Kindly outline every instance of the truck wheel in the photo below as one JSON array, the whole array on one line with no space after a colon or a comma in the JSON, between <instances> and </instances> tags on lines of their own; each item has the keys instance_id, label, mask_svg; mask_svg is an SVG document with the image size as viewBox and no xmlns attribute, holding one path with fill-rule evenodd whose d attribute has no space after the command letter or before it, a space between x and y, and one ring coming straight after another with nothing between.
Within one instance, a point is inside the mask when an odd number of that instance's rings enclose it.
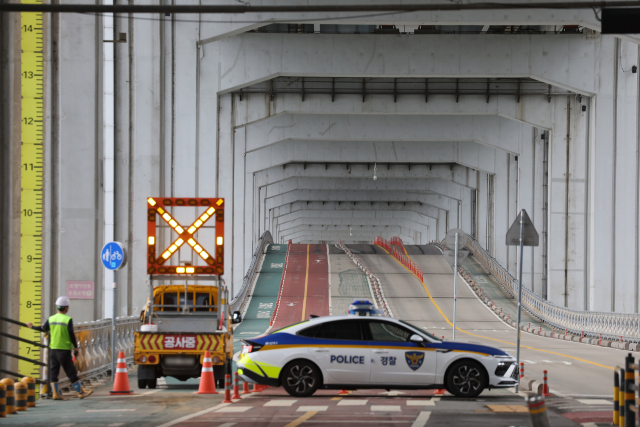
<instances>
[{"instance_id":1,"label":"truck wheel","mask_svg":"<svg viewBox=\"0 0 640 427\"><path fill-rule=\"evenodd\" d=\"M157 385L157 379L155 378L153 379L149 379L145 381L147 381L147 385L149 388L150 389L156 389Z\"/></svg>"},{"instance_id":2,"label":"truck wheel","mask_svg":"<svg viewBox=\"0 0 640 427\"><path fill-rule=\"evenodd\" d=\"M449 370L446 380L446 387L448 391L458 397L472 398L477 396L485 389L488 382L488 378L484 367L477 361L466 359L455 363Z\"/></svg>"},{"instance_id":3,"label":"truck wheel","mask_svg":"<svg viewBox=\"0 0 640 427\"><path fill-rule=\"evenodd\" d=\"M321 373L316 365L304 360L298 360L292 362L285 367L282 378L282 384L284 388L291 396L298 397L307 397L313 395L320 385L321 379Z\"/></svg>"},{"instance_id":4,"label":"truck wheel","mask_svg":"<svg viewBox=\"0 0 640 427\"><path fill-rule=\"evenodd\" d=\"M144 389L147 387L148 383L149 380L143 379L138 379L138 388L140 389Z\"/></svg>"}]
</instances>

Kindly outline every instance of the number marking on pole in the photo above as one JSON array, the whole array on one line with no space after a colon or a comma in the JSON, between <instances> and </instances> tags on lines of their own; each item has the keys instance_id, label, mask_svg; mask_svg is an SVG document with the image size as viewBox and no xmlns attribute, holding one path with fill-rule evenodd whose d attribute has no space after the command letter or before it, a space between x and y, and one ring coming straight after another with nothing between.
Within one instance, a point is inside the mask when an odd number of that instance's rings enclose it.
<instances>
[{"instance_id":1,"label":"number marking on pole","mask_svg":"<svg viewBox=\"0 0 640 427\"><path fill-rule=\"evenodd\" d=\"M43 54L43 13L25 12L20 14L21 22L21 144L20 243L20 300L19 321L26 322L41 323L42 315L42 248L43 226L43 124L44 113ZM41 360L41 348L20 342L19 347L19 355L30 359ZM40 379L40 367L20 359L18 367L19 373ZM40 337L38 332L22 327L19 336L32 341L40 342ZM22 3L42 4L42 0L23 0Z\"/></svg>"}]
</instances>

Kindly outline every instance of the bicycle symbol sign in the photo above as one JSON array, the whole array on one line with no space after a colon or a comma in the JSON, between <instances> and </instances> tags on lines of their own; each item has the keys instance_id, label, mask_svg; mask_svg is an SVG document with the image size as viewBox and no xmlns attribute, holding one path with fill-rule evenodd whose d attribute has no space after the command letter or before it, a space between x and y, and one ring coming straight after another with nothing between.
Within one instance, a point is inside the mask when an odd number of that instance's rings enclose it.
<instances>
[{"instance_id":1,"label":"bicycle symbol sign","mask_svg":"<svg viewBox=\"0 0 640 427\"><path fill-rule=\"evenodd\" d=\"M124 248L121 243L117 242L110 242L104 245L102 250L101 255L102 262L105 267L110 270L117 270L123 267L126 263L126 253Z\"/></svg>"}]
</instances>

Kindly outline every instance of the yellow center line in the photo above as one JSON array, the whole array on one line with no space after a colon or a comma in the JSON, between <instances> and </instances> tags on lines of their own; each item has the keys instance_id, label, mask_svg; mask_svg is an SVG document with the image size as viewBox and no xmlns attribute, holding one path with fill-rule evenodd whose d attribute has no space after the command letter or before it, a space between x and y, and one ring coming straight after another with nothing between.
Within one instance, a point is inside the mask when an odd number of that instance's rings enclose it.
<instances>
[{"instance_id":1,"label":"yellow center line","mask_svg":"<svg viewBox=\"0 0 640 427\"><path fill-rule=\"evenodd\" d=\"M284 427L296 427L303 423L318 413L318 411L309 411L304 414L295 420L285 425Z\"/></svg>"},{"instance_id":2,"label":"yellow center line","mask_svg":"<svg viewBox=\"0 0 640 427\"><path fill-rule=\"evenodd\" d=\"M306 267L305 284L303 301L302 312L302 316L301 321L305 320L306 303L307 297L308 284L309 272L309 262L310 256L309 252L310 244L308 244L307 247L307 256Z\"/></svg>"},{"instance_id":3,"label":"yellow center line","mask_svg":"<svg viewBox=\"0 0 640 427\"><path fill-rule=\"evenodd\" d=\"M532 350L560 356L583 362L606 369L614 370L615 368L610 366L604 365L598 363L564 354L547 350L521 345L522 348L526 348ZM443 312L433 298L428 288L425 283L421 281L421 283L428 295L430 300L435 307L448 324L453 327L453 324ZM471 333L456 326L456 329L464 333L475 337L482 338L510 345L517 345L514 343L510 342L488 337ZM415 274L394 257L392 255L392 258L413 275L420 280ZM390 253L381 247L388 255Z\"/></svg>"}]
</instances>

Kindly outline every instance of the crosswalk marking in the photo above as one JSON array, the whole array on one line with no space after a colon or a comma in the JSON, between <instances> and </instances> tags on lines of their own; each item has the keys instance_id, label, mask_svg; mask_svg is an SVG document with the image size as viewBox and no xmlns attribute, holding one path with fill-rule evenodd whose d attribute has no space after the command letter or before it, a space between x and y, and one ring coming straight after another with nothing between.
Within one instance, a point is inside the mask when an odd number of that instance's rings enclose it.
<instances>
[{"instance_id":1,"label":"crosswalk marking","mask_svg":"<svg viewBox=\"0 0 640 427\"><path fill-rule=\"evenodd\" d=\"M297 412L322 412L327 411L328 407L329 406L300 406L297 410Z\"/></svg>"},{"instance_id":2,"label":"crosswalk marking","mask_svg":"<svg viewBox=\"0 0 640 427\"><path fill-rule=\"evenodd\" d=\"M418 400L414 400L407 400L406 403L407 406L435 406L435 402L432 400L426 400L422 399Z\"/></svg>"},{"instance_id":3,"label":"crosswalk marking","mask_svg":"<svg viewBox=\"0 0 640 427\"><path fill-rule=\"evenodd\" d=\"M251 406L237 406L233 405L235 406L227 406L217 410L216 413L238 413L245 412L253 407Z\"/></svg>"},{"instance_id":4,"label":"crosswalk marking","mask_svg":"<svg viewBox=\"0 0 640 427\"><path fill-rule=\"evenodd\" d=\"M366 405L368 401L367 399L363 400L344 399L337 403L338 406L361 406Z\"/></svg>"},{"instance_id":5,"label":"crosswalk marking","mask_svg":"<svg viewBox=\"0 0 640 427\"><path fill-rule=\"evenodd\" d=\"M422 411L414 421L411 427L424 427L429 419L431 412L427 411Z\"/></svg>"},{"instance_id":6,"label":"crosswalk marking","mask_svg":"<svg viewBox=\"0 0 640 427\"><path fill-rule=\"evenodd\" d=\"M388 412L400 412L402 408L398 405L372 405L371 407L371 411Z\"/></svg>"},{"instance_id":7,"label":"crosswalk marking","mask_svg":"<svg viewBox=\"0 0 640 427\"><path fill-rule=\"evenodd\" d=\"M264 404L263 406L268 407L285 407L292 406L298 400L270 400L270 401Z\"/></svg>"}]
</instances>

